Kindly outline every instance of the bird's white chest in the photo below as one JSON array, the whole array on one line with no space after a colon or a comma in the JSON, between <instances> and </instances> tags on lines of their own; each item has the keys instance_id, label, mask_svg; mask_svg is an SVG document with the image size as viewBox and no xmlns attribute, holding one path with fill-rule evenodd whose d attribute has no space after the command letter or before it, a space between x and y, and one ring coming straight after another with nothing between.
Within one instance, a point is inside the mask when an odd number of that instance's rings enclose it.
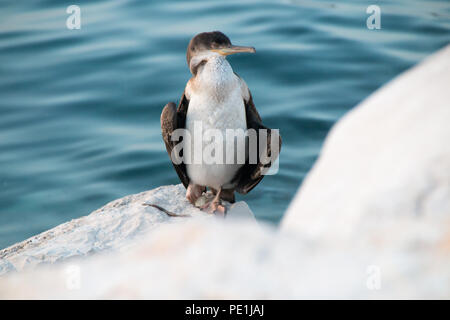
<instances>
[{"instance_id":1,"label":"bird's white chest","mask_svg":"<svg viewBox=\"0 0 450 320\"><path fill-rule=\"evenodd\" d=\"M225 130L228 129L246 129L245 106L240 91L241 90L231 90L226 98L220 101L207 94L192 95L190 101L186 121L186 126L189 131L193 126L194 122L201 122L204 130L213 129Z\"/></svg>"},{"instance_id":2,"label":"bird's white chest","mask_svg":"<svg viewBox=\"0 0 450 320\"><path fill-rule=\"evenodd\" d=\"M247 131L245 107L238 81L223 86L221 91L216 94L208 90L203 91L196 94L191 94L189 105L186 118L186 128L191 134L191 143L185 146L190 149L191 157L202 150L203 154L201 163L194 163L186 165L188 175L193 182L197 184L212 187L217 189L228 184L242 165L237 163L226 163L227 154L231 154L234 160L237 152L246 152L237 148L234 142L234 137L232 143L227 143L227 129ZM222 161L218 163L211 163L211 158L205 159L213 148L217 149L218 143L215 138L210 137L220 133L223 147ZM202 138L202 145L201 149L195 147L195 142L197 145ZM198 135L199 131L202 135Z\"/></svg>"}]
</instances>

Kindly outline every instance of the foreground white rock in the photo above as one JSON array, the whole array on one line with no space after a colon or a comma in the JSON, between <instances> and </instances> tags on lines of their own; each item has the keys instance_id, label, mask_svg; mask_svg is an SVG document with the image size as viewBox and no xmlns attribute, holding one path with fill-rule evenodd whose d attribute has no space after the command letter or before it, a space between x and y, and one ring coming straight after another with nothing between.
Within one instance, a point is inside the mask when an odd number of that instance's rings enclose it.
<instances>
[{"instance_id":1,"label":"foreground white rock","mask_svg":"<svg viewBox=\"0 0 450 320\"><path fill-rule=\"evenodd\" d=\"M178 185L160 187L153 190L127 196L111 202L87 216L65 223L31 238L0 251L0 275L15 270L31 269L41 264L50 264L72 258L88 255L110 249L115 250L126 250L135 243L143 235L150 233L161 224L177 223L189 218L168 217L166 214L155 208L142 205L146 203L157 204L170 211L182 215L188 215L193 218L206 219L214 217L201 211L189 204L185 197L185 188L180 184ZM253 214L244 202L238 202L232 205L228 204L229 212L227 219L240 218L248 218L251 222L254 218Z\"/></svg>"},{"instance_id":2,"label":"foreground white rock","mask_svg":"<svg viewBox=\"0 0 450 320\"><path fill-rule=\"evenodd\" d=\"M421 263L421 259L427 256L413 248L407 249L385 246L384 251L373 245L364 247L348 243L344 245L323 241L310 241L299 235L280 233L274 228L245 221L208 219L190 219L183 223L165 224L153 230L135 246L119 253L97 255L81 260L74 260L48 267L43 267L32 272L12 274L0 280L0 299L11 298L43 298L47 299L64 298L168 298L172 299L187 298L228 298L241 299L258 298L262 299L279 298L438 298L448 297L448 278L443 277L440 261L434 266L440 273L430 272L428 262ZM436 250L427 254L434 257L438 254ZM383 266L379 275L378 265Z\"/></svg>"},{"instance_id":3,"label":"foreground white rock","mask_svg":"<svg viewBox=\"0 0 450 320\"><path fill-rule=\"evenodd\" d=\"M371 96L337 123L328 136L318 160L302 185L282 222L282 230L303 235L311 241L332 242L344 246L360 247L360 253L372 247L374 251L373 264L377 265L382 273L396 272L399 278L404 278L403 286L411 291L421 292L424 299L439 292L445 297L450 298L450 45L414 68L404 73ZM396 249L399 254L390 260L376 256ZM399 289L390 281L390 290Z\"/></svg>"},{"instance_id":4,"label":"foreground white rock","mask_svg":"<svg viewBox=\"0 0 450 320\"><path fill-rule=\"evenodd\" d=\"M382 241L390 241L409 232L414 236L415 228L423 232L429 227L430 237L438 235L438 231L449 232L450 214L450 45L420 64L396 78L342 118L333 128L326 140L318 160L300 188L283 221L283 229L290 230L314 237L354 241L362 236L375 237Z\"/></svg>"},{"instance_id":5,"label":"foreground white rock","mask_svg":"<svg viewBox=\"0 0 450 320\"><path fill-rule=\"evenodd\" d=\"M10 248L0 263L5 270L36 264L39 260L52 262L76 255L77 249L83 254L105 248L120 249L112 253L76 259L26 272L10 274L0 279L0 298L450 298L450 156L450 115L449 111L450 51L448 47L381 89L339 122L328 137L319 160L301 188L282 223L281 232L273 227L255 223L251 220L213 219L189 207L184 199L182 186L159 189L119 200L88 216L53 229L46 237L37 237L34 243L24 243ZM169 218L155 209L141 206L149 198L172 211L192 214L195 219ZM241 202L239 212L249 214L247 208Z\"/></svg>"},{"instance_id":6,"label":"foreground white rock","mask_svg":"<svg viewBox=\"0 0 450 320\"><path fill-rule=\"evenodd\" d=\"M52 268L10 276L0 281L0 298L202 298L263 298L286 297L318 297L330 295L357 295L366 290L364 282L365 270L355 270L355 264L334 253L330 247L310 247L299 238L290 239L276 233L274 229L245 222L220 222L214 219L195 219L181 224L164 225L155 230L145 239L141 240L139 245L119 254L92 257L83 261L75 261ZM329 274L328 269L331 257L338 258L332 262L336 268ZM344 277L335 277L339 271L344 271ZM315 255L316 249L322 253Z\"/></svg>"}]
</instances>

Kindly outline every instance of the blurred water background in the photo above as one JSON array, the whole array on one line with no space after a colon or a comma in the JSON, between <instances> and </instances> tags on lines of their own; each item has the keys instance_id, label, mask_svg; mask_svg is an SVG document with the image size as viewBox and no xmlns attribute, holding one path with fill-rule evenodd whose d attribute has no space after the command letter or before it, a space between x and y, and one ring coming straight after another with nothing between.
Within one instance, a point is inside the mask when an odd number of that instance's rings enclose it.
<instances>
[{"instance_id":1,"label":"blurred water background","mask_svg":"<svg viewBox=\"0 0 450 320\"><path fill-rule=\"evenodd\" d=\"M266 126L280 129L283 139L279 174L264 179L245 199L260 220L278 222L302 180L316 158L328 130L342 115L383 84L450 41L450 1L389 1L233 1L146 1L126 0L22 1L0 0L0 249L64 222L87 214L110 201L123 196L179 181L169 161L160 134L159 115L166 102L178 100L190 75L185 60L186 45L194 34L205 31L220 30L229 36L234 44L252 45L258 50L256 55L243 54L229 57L232 67L247 81ZM81 7L81 30L66 29L66 8L73 3ZM371 3L381 7L381 30L368 30L366 9Z\"/></svg>"}]
</instances>

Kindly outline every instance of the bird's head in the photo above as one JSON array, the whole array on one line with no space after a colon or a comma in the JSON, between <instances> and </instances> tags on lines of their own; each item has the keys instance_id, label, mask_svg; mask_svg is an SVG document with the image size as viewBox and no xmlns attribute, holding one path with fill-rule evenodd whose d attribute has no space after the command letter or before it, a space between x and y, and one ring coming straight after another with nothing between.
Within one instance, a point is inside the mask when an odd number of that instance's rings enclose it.
<instances>
[{"instance_id":1,"label":"bird's head","mask_svg":"<svg viewBox=\"0 0 450 320\"><path fill-rule=\"evenodd\" d=\"M203 64L207 63L209 59L216 58L219 56L224 57L236 53L244 52L255 53L255 49L253 47L232 45L230 40L226 35L219 31L214 31L212 32L205 32L198 34L191 39L187 49L187 62L191 72L194 76L196 74L199 67Z\"/></svg>"}]
</instances>

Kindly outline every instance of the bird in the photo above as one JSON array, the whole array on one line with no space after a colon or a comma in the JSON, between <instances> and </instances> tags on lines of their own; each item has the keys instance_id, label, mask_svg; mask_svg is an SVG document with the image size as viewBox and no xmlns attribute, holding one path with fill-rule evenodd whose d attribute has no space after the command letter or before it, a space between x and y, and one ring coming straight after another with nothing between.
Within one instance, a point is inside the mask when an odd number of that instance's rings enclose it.
<instances>
[{"instance_id":1,"label":"bird","mask_svg":"<svg viewBox=\"0 0 450 320\"><path fill-rule=\"evenodd\" d=\"M178 105L173 102L167 103L163 109L160 117L162 135L167 151L177 174L186 189L186 198L191 204L195 205L200 197L209 189L214 196L204 203L200 208L209 212L225 215L226 208L221 200L235 203L235 192L246 194L252 190L264 177L263 169L270 167L271 163L263 163L260 156L264 148L269 156L272 151L270 142L272 133L271 129L263 125L262 120L254 104L252 95L246 83L238 74L234 72L230 64L226 59L228 55L239 53L255 53L255 47L233 45L228 37L219 31L197 33L190 41L187 48L186 57L187 63L192 76L187 83ZM230 148L227 144L223 149L224 154L230 153L233 158L245 155L243 161L207 163L203 160L199 162L184 162L174 161L173 156L178 141L174 141L173 136L177 129L183 129L193 133L196 124L200 124L203 135L208 130L215 130L227 137L225 133L226 129L241 130L247 133L249 129L259 130L263 129L267 130L267 140L262 143L262 149L259 140L264 138L257 137L257 148L256 161L250 161L248 137L242 148ZM185 141L183 152L175 152L175 157L194 153L201 149L195 149L195 143L200 142L204 150L213 143L213 139L198 140L205 139L194 135L191 141ZM281 135L279 139L277 154L281 151ZM234 140L230 146L235 144Z\"/></svg>"}]
</instances>

